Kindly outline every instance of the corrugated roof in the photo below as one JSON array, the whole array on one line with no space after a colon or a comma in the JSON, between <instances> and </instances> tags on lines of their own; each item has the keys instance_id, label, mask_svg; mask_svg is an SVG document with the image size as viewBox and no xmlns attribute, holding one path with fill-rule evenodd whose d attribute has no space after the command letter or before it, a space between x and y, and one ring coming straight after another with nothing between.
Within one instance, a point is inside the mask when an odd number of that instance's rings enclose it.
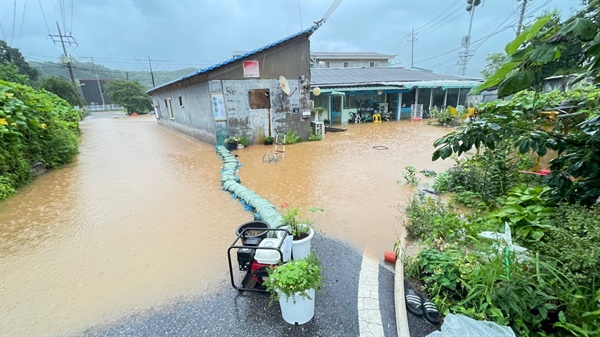
<instances>
[{"instance_id":1,"label":"corrugated roof","mask_svg":"<svg viewBox=\"0 0 600 337\"><path fill-rule=\"evenodd\" d=\"M163 84L147 92L150 93L159 89L173 84L190 78L199 75L219 68L226 65L234 62L254 55L258 53L275 47L293 39L300 36L307 34L312 34L321 25L315 24L309 28L272 43L259 48L241 55L238 55L232 58L222 62L196 71L169 82Z\"/></svg>"},{"instance_id":2,"label":"corrugated roof","mask_svg":"<svg viewBox=\"0 0 600 337\"><path fill-rule=\"evenodd\" d=\"M481 81L480 79L453 75L440 74L429 71L397 67L382 67L378 68L311 68L311 84L321 87L334 86L346 86L377 83L382 84L390 84L390 82L403 82L444 81Z\"/></svg>"},{"instance_id":3,"label":"corrugated roof","mask_svg":"<svg viewBox=\"0 0 600 337\"><path fill-rule=\"evenodd\" d=\"M482 81L466 80L437 80L433 81L422 81L400 82L383 82L379 84L399 86L405 88L411 88L415 87L424 88L436 88L441 87L442 89L457 88L471 88L478 85L482 83Z\"/></svg>"},{"instance_id":4,"label":"corrugated roof","mask_svg":"<svg viewBox=\"0 0 600 337\"><path fill-rule=\"evenodd\" d=\"M348 87L330 87L321 89L321 93L344 92L348 92L357 91L355 92L364 91L376 91L380 90L385 91L408 91L407 89L399 86L384 86L380 85L380 86L375 85L373 86Z\"/></svg>"},{"instance_id":5,"label":"corrugated roof","mask_svg":"<svg viewBox=\"0 0 600 337\"><path fill-rule=\"evenodd\" d=\"M364 58L379 59L389 59L394 57L395 55L386 54L374 52L311 52L311 57L322 58L345 59L360 59Z\"/></svg>"}]
</instances>

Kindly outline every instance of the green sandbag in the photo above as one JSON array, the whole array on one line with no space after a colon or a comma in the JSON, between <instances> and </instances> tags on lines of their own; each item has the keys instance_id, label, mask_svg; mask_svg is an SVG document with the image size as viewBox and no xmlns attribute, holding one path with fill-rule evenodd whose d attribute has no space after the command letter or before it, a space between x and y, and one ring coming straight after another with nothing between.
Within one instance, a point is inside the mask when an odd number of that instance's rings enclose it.
<instances>
[{"instance_id":1,"label":"green sandbag","mask_svg":"<svg viewBox=\"0 0 600 337\"><path fill-rule=\"evenodd\" d=\"M233 180L228 180L223 182L223 188L227 189L234 184L238 183Z\"/></svg>"},{"instance_id":2,"label":"green sandbag","mask_svg":"<svg viewBox=\"0 0 600 337\"><path fill-rule=\"evenodd\" d=\"M234 193L235 188L237 188L240 184L236 182L235 183L230 185L230 186L226 188L228 192Z\"/></svg>"},{"instance_id":3,"label":"green sandbag","mask_svg":"<svg viewBox=\"0 0 600 337\"><path fill-rule=\"evenodd\" d=\"M233 193L234 193L239 196L240 192L248 190L247 189L247 188L240 184L238 184L238 186L234 188Z\"/></svg>"}]
</instances>

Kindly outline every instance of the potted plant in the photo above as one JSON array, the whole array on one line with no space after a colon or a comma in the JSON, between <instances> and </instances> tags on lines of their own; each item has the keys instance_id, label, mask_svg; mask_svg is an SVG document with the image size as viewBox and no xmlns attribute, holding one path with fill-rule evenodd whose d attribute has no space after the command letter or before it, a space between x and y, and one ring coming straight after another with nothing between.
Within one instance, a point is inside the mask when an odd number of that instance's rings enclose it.
<instances>
[{"instance_id":1,"label":"potted plant","mask_svg":"<svg viewBox=\"0 0 600 337\"><path fill-rule=\"evenodd\" d=\"M311 320L314 315L315 297L315 292L321 288L323 282L320 262L314 251L306 259L300 260L294 260L279 266L269 268L269 276L264 283L266 290L270 292L271 296L271 304L275 301L279 301L283 319L290 324L304 324Z\"/></svg>"},{"instance_id":2,"label":"potted plant","mask_svg":"<svg viewBox=\"0 0 600 337\"><path fill-rule=\"evenodd\" d=\"M322 114L324 114L327 110L327 109L321 106L316 106L313 110L314 113L317 121L320 121L321 119Z\"/></svg>"},{"instance_id":3,"label":"potted plant","mask_svg":"<svg viewBox=\"0 0 600 337\"><path fill-rule=\"evenodd\" d=\"M249 145L249 141L247 137L244 136L240 136L238 140L238 149L243 148Z\"/></svg>"},{"instance_id":4,"label":"potted plant","mask_svg":"<svg viewBox=\"0 0 600 337\"><path fill-rule=\"evenodd\" d=\"M267 145L272 145L273 142L273 138L269 136L265 136L263 140L264 144Z\"/></svg>"},{"instance_id":5,"label":"potted plant","mask_svg":"<svg viewBox=\"0 0 600 337\"><path fill-rule=\"evenodd\" d=\"M281 227L288 227L293 239L292 254L293 260L303 259L309 256L311 249L311 241L314 235L313 224L302 212L299 207L289 207L283 215L281 221ZM318 208L312 208L311 212L322 210Z\"/></svg>"},{"instance_id":6,"label":"potted plant","mask_svg":"<svg viewBox=\"0 0 600 337\"><path fill-rule=\"evenodd\" d=\"M231 151L232 150L236 149L239 141L240 140L236 137L231 136L227 138L224 141L226 148Z\"/></svg>"}]
</instances>

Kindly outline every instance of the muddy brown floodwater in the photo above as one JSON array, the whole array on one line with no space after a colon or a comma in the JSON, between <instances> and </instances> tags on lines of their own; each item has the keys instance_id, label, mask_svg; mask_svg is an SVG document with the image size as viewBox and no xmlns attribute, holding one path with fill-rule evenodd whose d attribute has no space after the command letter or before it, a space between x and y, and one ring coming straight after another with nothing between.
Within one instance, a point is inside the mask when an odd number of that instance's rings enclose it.
<instances>
[{"instance_id":1,"label":"muddy brown floodwater","mask_svg":"<svg viewBox=\"0 0 600 337\"><path fill-rule=\"evenodd\" d=\"M221 161L212 147L158 125L152 116L124 118L107 114L99 114L82 121L81 153L74 164L42 176L8 200L0 203L0 334L8 336L69 335L91 326L107 322L133 311L164 304L177 297L202 294L228 279L226 248L233 240L235 227L252 219L252 215L219 186ZM285 160L275 163L262 163L262 155L273 152L273 146L256 145L236 151L243 166L240 171L242 183L279 207L284 204L323 208L324 212L315 214L316 227L327 235L348 241L372 257L379 258L385 250L389 250L402 230L402 206L414 191L411 187L397 183L405 166L440 170L450 166L448 162L431 162L432 142L450 130L420 123L395 122L378 124L349 125L346 132L328 133L324 141L287 145ZM385 146L388 150L376 150L372 146Z\"/></svg>"}]
</instances>

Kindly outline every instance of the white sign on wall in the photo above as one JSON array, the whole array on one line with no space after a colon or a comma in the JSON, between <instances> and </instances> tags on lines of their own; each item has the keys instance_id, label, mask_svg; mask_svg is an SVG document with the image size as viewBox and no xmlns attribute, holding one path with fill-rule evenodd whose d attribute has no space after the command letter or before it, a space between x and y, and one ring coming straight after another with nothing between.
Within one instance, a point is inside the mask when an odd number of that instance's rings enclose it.
<instances>
[{"instance_id":1,"label":"white sign on wall","mask_svg":"<svg viewBox=\"0 0 600 337\"><path fill-rule=\"evenodd\" d=\"M224 97L222 93L216 93L211 95L211 105L213 112L215 121L222 120L226 120L226 114L225 110Z\"/></svg>"}]
</instances>

